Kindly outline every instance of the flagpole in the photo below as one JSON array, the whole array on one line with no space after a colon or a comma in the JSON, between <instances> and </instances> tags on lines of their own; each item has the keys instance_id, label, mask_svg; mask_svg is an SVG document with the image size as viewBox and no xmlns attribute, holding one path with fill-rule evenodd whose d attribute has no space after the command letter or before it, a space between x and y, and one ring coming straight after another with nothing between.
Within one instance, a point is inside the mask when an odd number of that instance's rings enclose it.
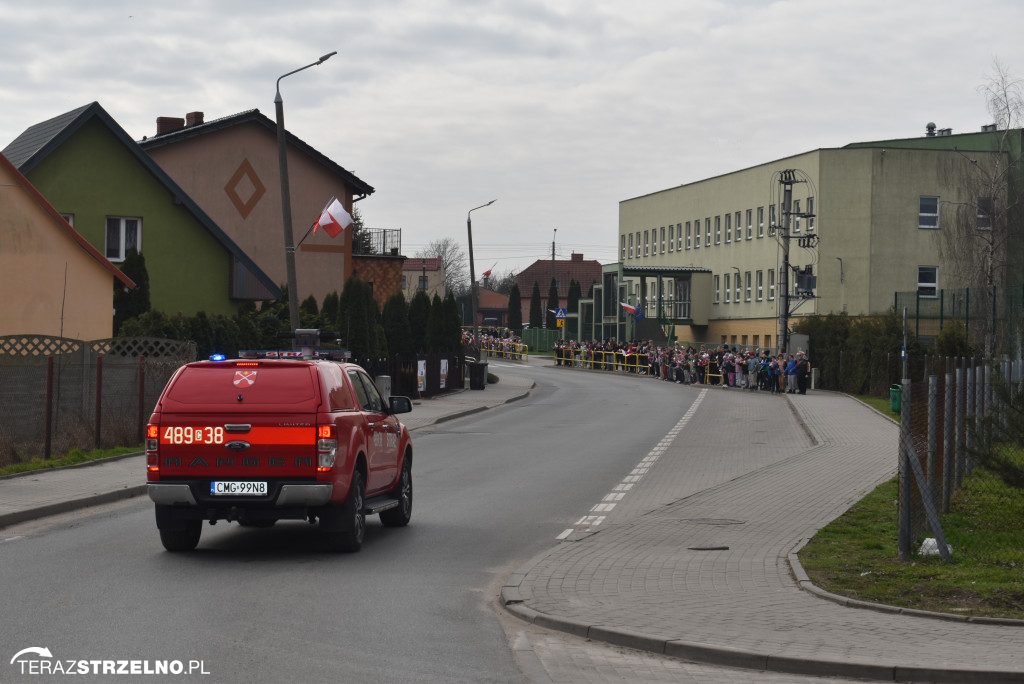
<instances>
[{"instance_id":1,"label":"flagpole","mask_svg":"<svg viewBox=\"0 0 1024 684\"><path fill-rule=\"evenodd\" d=\"M478 289L475 277L475 270L473 252L471 217L472 211L491 205L497 200L495 199L483 205L470 209L467 213L467 225L469 256L470 273L471 279L471 310L472 322L474 333L473 341L478 351L480 347L479 332L479 327L477 319L478 295ZM477 361L480 361L479 357L480 353L476 351Z\"/></svg>"}]
</instances>

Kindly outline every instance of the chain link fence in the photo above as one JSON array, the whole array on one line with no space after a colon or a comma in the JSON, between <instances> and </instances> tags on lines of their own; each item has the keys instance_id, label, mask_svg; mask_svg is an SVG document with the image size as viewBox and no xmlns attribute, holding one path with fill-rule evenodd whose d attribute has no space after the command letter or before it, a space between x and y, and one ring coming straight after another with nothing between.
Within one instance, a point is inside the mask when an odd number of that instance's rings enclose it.
<instances>
[{"instance_id":1,"label":"chain link fence","mask_svg":"<svg viewBox=\"0 0 1024 684\"><path fill-rule=\"evenodd\" d=\"M183 364L195 359L196 349L194 343L152 338L120 338L86 341L50 336L15 335L0 337L0 467L38 457L46 458L73 450L142 444L145 424L160 393L174 371Z\"/></svg>"},{"instance_id":2,"label":"chain link fence","mask_svg":"<svg viewBox=\"0 0 1024 684\"><path fill-rule=\"evenodd\" d=\"M999 475L980 461L990 447L1003 448L993 438L992 426L1021 420L1009 412L1008 396L1013 392L1019 393L1024 376L1024 361L985 363L971 359L945 359L931 357L923 362L923 374L913 381L892 385L891 401L899 406L901 421L900 461L900 553L903 558L923 550L951 559L942 524L949 517L993 506L993 498L1007 497L1007 485ZM970 553L977 560L1001 561L986 556L990 551L983 538L957 540L960 554Z\"/></svg>"}]
</instances>

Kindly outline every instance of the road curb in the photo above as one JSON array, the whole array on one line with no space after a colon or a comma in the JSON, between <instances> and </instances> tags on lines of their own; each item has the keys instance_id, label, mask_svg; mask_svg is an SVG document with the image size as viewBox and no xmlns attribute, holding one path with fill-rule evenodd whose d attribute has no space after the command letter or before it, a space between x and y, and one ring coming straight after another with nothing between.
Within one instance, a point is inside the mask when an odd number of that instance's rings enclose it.
<instances>
[{"instance_id":1,"label":"road curb","mask_svg":"<svg viewBox=\"0 0 1024 684\"><path fill-rule=\"evenodd\" d=\"M147 484L142 484L114 491L97 494L6 514L0 514L0 529L16 524L98 505L110 503L143 495L147 490Z\"/></svg>"}]
</instances>

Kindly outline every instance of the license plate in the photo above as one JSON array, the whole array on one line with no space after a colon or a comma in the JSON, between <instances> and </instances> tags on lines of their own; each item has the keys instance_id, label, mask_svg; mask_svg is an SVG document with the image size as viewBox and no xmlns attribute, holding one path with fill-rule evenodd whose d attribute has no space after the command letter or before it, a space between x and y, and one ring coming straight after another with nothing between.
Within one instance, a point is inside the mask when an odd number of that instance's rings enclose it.
<instances>
[{"instance_id":1,"label":"license plate","mask_svg":"<svg viewBox=\"0 0 1024 684\"><path fill-rule=\"evenodd\" d=\"M268 490L266 481L212 481L210 491L211 495L266 495Z\"/></svg>"}]
</instances>

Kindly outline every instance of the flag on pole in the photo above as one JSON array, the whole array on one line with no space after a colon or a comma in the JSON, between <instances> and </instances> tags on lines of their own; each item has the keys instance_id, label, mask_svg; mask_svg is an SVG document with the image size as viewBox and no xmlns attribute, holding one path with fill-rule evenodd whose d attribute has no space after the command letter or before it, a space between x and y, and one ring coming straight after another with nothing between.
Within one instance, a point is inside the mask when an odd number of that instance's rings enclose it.
<instances>
[{"instance_id":1,"label":"flag on pole","mask_svg":"<svg viewBox=\"0 0 1024 684\"><path fill-rule=\"evenodd\" d=\"M635 314L637 310L637 308L624 302L620 302L621 307L628 313Z\"/></svg>"},{"instance_id":2,"label":"flag on pole","mask_svg":"<svg viewBox=\"0 0 1024 684\"><path fill-rule=\"evenodd\" d=\"M488 278L491 276L493 269L496 265L496 262L491 268L483 272L482 276Z\"/></svg>"},{"instance_id":3,"label":"flag on pole","mask_svg":"<svg viewBox=\"0 0 1024 684\"><path fill-rule=\"evenodd\" d=\"M621 307L627 312L634 315L634 320L638 322L644 319L644 315L642 307L629 305L629 304L624 302L620 302Z\"/></svg>"},{"instance_id":4,"label":"flag on pole","mask_svg":"<svg viewBox=\"0 0 1024 684\"><path fill-rule=\"evenodd\" d=\"M330 237L334 238L346 228L353 223L352 218L338 199L332 197L320 215L313 228L314 234L318 228L323 227Z\"/></svg>"}]
</instances>

